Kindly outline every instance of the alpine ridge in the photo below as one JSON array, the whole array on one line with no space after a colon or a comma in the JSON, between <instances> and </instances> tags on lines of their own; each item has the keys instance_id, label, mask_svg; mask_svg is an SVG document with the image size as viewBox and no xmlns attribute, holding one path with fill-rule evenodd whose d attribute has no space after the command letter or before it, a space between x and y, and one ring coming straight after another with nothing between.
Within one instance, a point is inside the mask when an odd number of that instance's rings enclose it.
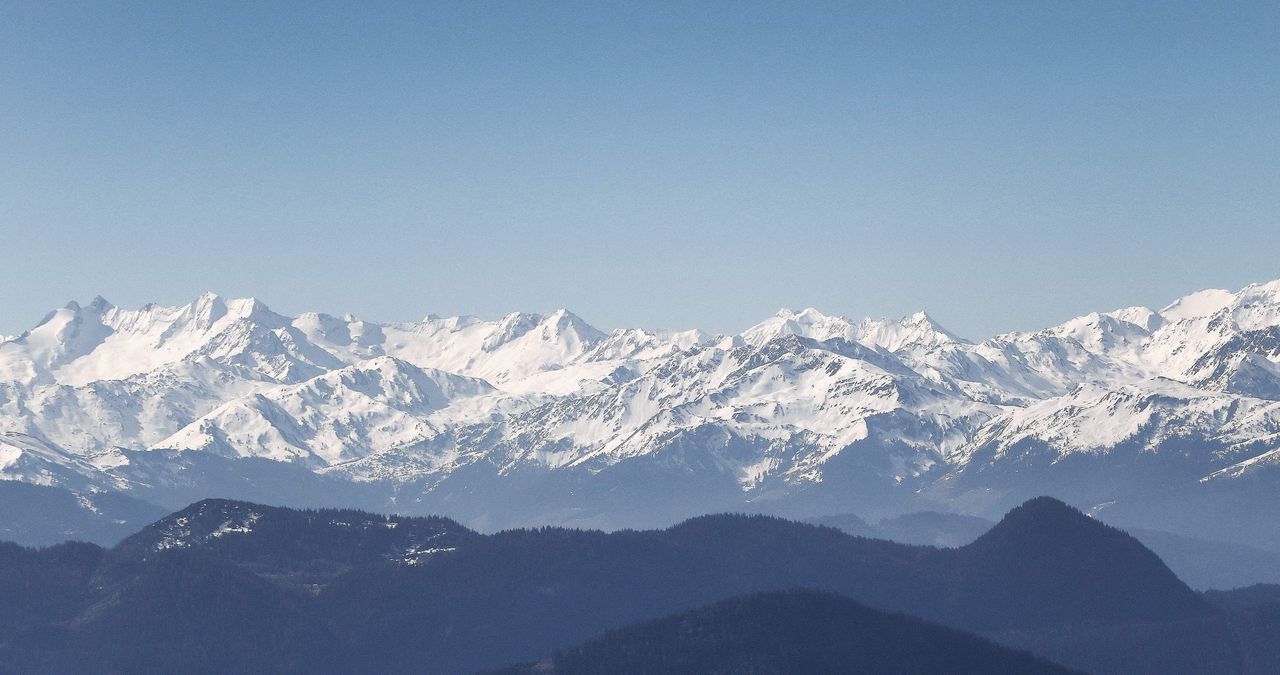
<instances>
[{"instance_id":1,"label":"alpine ridge","mask_svg":"<svg viewBox=\"0 0 1280 675\"><path fill-rule=\"evenodd\" d=\"M898 320L851 320L812 309L782 311L737 335L628 329L602 332L568 310L485 319L464 316L385 324L315 313L286 317L256 299L228 299L208 292L183 307L120 308L101 298L55 310L29 332L0 340L0 477L92 495L112 492L173 509L202 497L225 496L306 506L347 506L407 513L444 513L480 529L551 523L610 528L666 525L699 513L747 509L803 518L850 511L876 519L929 508L992 517L1034 495L1050 493L1113 523L1280 547L1280 507L1270 498L1280 480L1280 280L1234 291L1204 290L1178 299L1159 311L1139 306L1088 314L1045 329L970 342L950 333L922 311Z\"/></svg>"}]
</instances>

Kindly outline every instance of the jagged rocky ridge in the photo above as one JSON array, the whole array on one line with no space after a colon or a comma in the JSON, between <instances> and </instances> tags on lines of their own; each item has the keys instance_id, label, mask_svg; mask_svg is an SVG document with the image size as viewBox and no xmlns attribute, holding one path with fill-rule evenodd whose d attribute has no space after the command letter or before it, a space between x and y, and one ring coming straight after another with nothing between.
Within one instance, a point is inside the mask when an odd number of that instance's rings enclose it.
<instances>
[{"instance_id":1,"label":"jagged rocky ridge","mask_svg":"<svg viewBox=\"0 0 1280 675\"><path fill-rule=\"evenodd\" d=\"M1198 534L1226 519L1232 538L1280 543L1280 511L1270 503L1280 461L1280 285L1279 281L1234 291L1200 291L1156 311L1140 307L1092 314L1047 329L967 343L920 313L895 321L853 321L812 310L785 311L735 336L626 330L603 333L569 312L510 315L494 322L463 316L389 325L312 313L285 318L254 299L231 300L208 294L183 307L116 308L101 298L55 311L29 332L0 342L0 477L65 488L84 494L119 492L171 507L213 494L309 505L346 504L416 513L445 512L480 528L551 522L609 527L665 524L704 511L745 508L802 516L851 510L874 518L931 507L992 516L1031 495L1049 491L1120 522Z\"/></svg>"}]
</instances>

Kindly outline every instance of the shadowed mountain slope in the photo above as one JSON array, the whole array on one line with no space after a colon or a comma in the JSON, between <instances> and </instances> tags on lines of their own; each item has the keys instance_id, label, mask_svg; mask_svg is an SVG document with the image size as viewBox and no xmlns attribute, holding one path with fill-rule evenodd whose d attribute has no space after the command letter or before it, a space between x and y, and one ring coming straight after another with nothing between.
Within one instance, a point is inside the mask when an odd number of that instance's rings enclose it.
<instances>
[{"instance_id":1,"label":"shadowed mountain slope","mask_svg":"<svg viewBox=\"0 0 1280 675\"><path fill-rule=\"evenodd\" d=\"M548 673L559 675L581 675L610 672L727 674L732 673L920 673L965 672L996 674L1064 674L1073 672L1025 653L1006 649L976 636L901 615L877 611L840 596L812 591L796 590L735 597L677 615L613 630L580 646L537 663L503 670L503 674Z\"/></svg>"},{"instance_id":2,"label":"shadowed mountain slope","mask_svg":"<svg viewBox=\"0 0 1280 675\"><path fill-rule=\"evenodd\" d=\"M45 546L70 540L87 541L102 545L110 545L166 514L165 509L119 493L78 493L65 489L0 479L0 539L30 546Z\"/></svg>"},{"instance_id":3,"label":"shadowed mountain slope","mask_svg":"<svg viewBox=\"0 0 1280 675\"><path fill-rule=\"evenodd\" d=\"M1055 500L1039 499L1014 511L986 536L958 550L913 546L847 535L837 530L764 516L716 515L691 519L667 530L604 532L546 528L479 535L445 519L389 517L348 510L300 511L225 500L206 500L156 522L104 554L97 546L32 550L10 546L0 558L0 579L22 579L0 638L0 669L24 672L108 672L150 670L321 672L464 672L532 661L592 638L604 630L666 616L744 594L806 587L838 594L881 611L902 612L964 630L977 631L1081 669L1104 672L1154 672L1136 651L1167 652L1168 625L1193 626L1203 660L1189 662L1206 671L1241 672L1242 648L1224 627L1227 612L1193 592L1135 540ZM1099 652L1081 651L1073 641L1085 630L1117 639L1145 626L1130 646ZM1189 649L1196 641L1183 639L1176 646Z\"/></svg>"}]
</instances>

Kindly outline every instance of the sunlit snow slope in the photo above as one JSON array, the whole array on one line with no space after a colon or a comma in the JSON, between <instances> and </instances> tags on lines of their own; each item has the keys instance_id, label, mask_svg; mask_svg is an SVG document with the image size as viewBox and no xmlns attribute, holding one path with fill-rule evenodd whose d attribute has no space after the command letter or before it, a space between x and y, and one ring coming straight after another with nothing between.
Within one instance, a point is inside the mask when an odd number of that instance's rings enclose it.
<instances>
[{"instance_id":1,"label":"sunlit snow slope","mask_svg":"<svg viewBox=\"0 0 1280 675\"><path fill-rule=\"evenodd\" d=\"M268 485L292 485L291 499L321 503L347 498L409 511L441 509L482 524L516 524L540 520L608 525L642 523L714 509L892 512L925 502L976 512L995 511L1047 487L1090 508L1132 515L1178 503L1211 510L1231 501L1244 510L1280 477L1280 287L1280 282L1193 293L1158 311L1141 307L1089 314L1040 331L1005 334L974 344L949 333L922 311L900 320L851 320L810 309L781 312L734 336L627 329L604 334L570 312L510 315L494 321L462 316L388 325L315 313L284 317L256 299L226 299L209 293L182 307L117 308L101 298L56 310L25 334L0 340L0 478L92 491L123 491L163 501L176 489L266 491Z\"/></svg>"}]
</instances>

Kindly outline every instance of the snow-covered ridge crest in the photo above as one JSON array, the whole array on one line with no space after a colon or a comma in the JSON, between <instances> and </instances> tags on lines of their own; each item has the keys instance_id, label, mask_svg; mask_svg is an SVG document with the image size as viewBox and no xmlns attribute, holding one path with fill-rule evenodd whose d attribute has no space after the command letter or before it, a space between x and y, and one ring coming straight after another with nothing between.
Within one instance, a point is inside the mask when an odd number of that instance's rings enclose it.
<instances>
[{"instance_id":1,"label":"snow-covered ridge crest","mask_svg":"<svg viewBox=\"0 0 1280 675\"><path fill-rule=\"evenodd\" d=\"M772 317L748 329L738 336L742 342L757 346L771 339L785 335L793 335L820 340L841 339L860 342L873 347L882 347L892 352L911 347L932 347L941 344L964 342L943 328L924 312L920 311L897 321L866 318L856 322L844 317L824 314L815 308L807 308L799 312L783 308Z\"/></svg>"},{"instance_id":2,"label":"snow-covered ridge crest","mask_svg":"<svg viewBox=\"0 0 1280 675\"><path fill-rule=\"evenodd\" d=\"M812 309L782 311L737 335L621 329L605 333L564 308L547 314L515 313L496 319L429 316L418 322L380 323L313 312L287 318L254 298L228 299L208 293L183 306L121 309L102 299L57 309L28 332L0 344L0 477L89 489L125 489L157 479L137 472L161 457L259 458L296 465L333 478L442 488L453 476L510 476L579 471L591 476L640 465L725 479L747 494L776 494L849 477L896 486L918 486L938 475L1016 461L1056 463L1073 456L1103 457L1135 447L1164 457L1176 442L1205 448L1195 461L1179 459L1203 477L1253 475L1276 463L1280 393L1280 281L1234 291L1195 292L1157 311L1141 306L1091 313L1042 330L999 335L975 344L953 335L922 311L897 320L853 320Z\"/></svg>"},{"instance_id":3,"label":"snow-covered ridge crest","mask_svg":"<svg viewBox=\"0 0 1280 675\"><path fill-rule=\"evenodd\" d=\"M496 389L483 380L456 375L433 369L421 369L393 357L380 357L335 370L302 383L273 389L228 402L159 443L157 447L208 451L227 456L257 456L282 461L297 461L319 467L357 459L376 448L393 448L425 440L437 432L430 417L458 400L495 394Z\"/></svg>"}]
</instances>

